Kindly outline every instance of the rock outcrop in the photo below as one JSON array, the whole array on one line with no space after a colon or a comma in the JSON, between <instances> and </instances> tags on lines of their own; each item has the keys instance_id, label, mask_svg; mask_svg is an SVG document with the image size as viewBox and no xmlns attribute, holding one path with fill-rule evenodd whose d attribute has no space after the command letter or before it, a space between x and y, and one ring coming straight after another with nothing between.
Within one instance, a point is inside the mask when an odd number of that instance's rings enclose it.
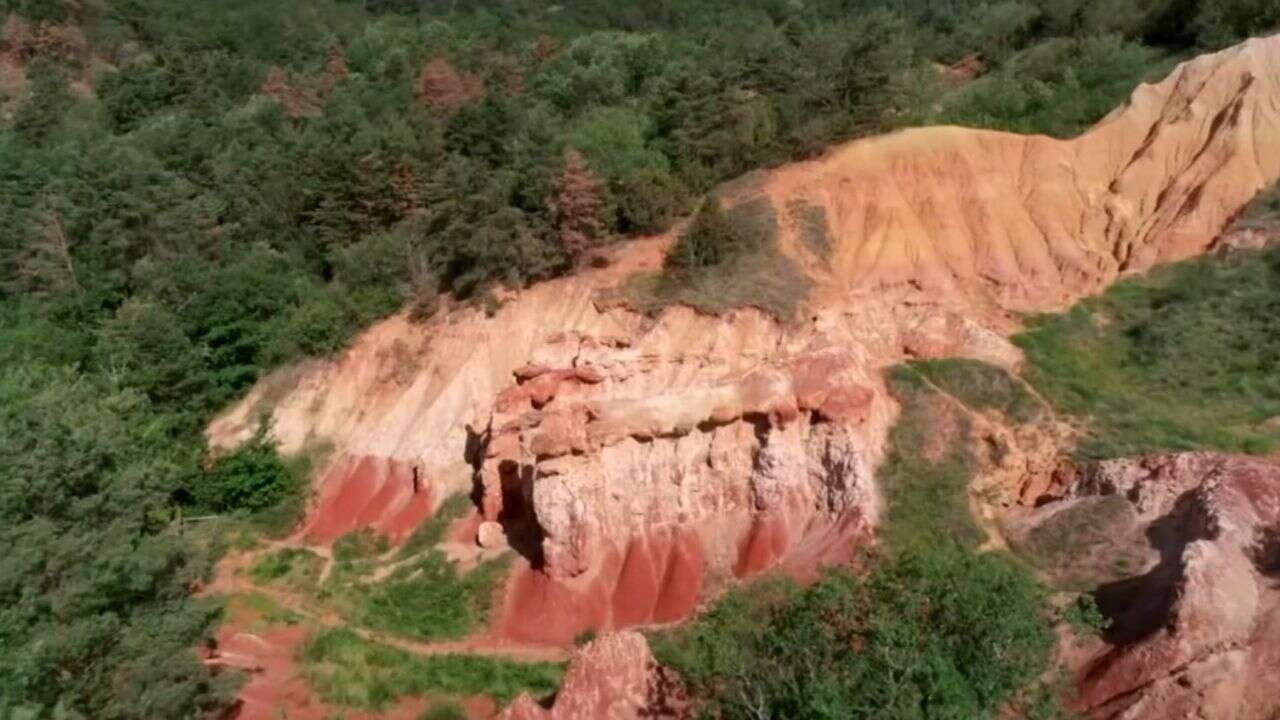
<instances>
[{"instance_id":1,"label":"rock outcrop","mask_svg":"<svg viewBox=\"0 0 1280 720\"><path fill-rule=\"evenodd\" d=\"M1188 453L1104 462L1084 473L1065 498L1037 509L1030 526L1042 526L1077 505L1111 497L1131 509L1132 521L1122 533L1109 530L1111 544L1136 546L1143 565L1098 588L1099 607L1113 622L1104 634L1106 643L1084 662L1079 674L1079 710L1099 719L1200 718L1207 720L1266 720L1280 713L1280 608L1280 466L1266 460L1206 453ZM1104 515L1089 510L1093 523Z\"/></svg>"},{"instance_id":2,"label":"rock outcrop","mask_svg":"<svg viewBox=\"0 0 1280 720\"><path fill-rule=\"evenodd\" d=\"M210 445L227 448L250 436L266 410L284 452L328 442L336 450L311 527L317 540L362 525L399 537L427 511L415 507L408 483L420 483L431 505L458 492L473 492L483 508L485 546L507 542L528 560L511 579L498 630L523 639L566 641L585 628L668 622L686 616L719 580L782 564L800 573L846 554L874 530L880 508L872 477L896 411L880 377L881 368L914 357L967 356L1016 367L1020 354L1004 337L1017 327L1017 312L1058 309L1121 276L1207 250L1244 204L1280 174L1280 35L1184 63L1164 82L1139 88L1128 103L1076 140L1066 141L956 128L925 128L849 143L818 159L765 173L744 191L724 192L730 203L763 199L779 219L779 247L815 281L802 317L782 324L750 308L711 318L677 307L653 318L596 300L636 271L658 269L670 236L637 241L612 251L611 265L517 292L491 317L468 307L446 311L422 326L397 315L364 332L343 355L276 373L209 426ZM820 217L824 248L804 239Z\"/></svg>"},{"instance_id":3,"label":"rock outcrop","mask_svg":"<svg viewBox=\"0 0 1280 720\"><path fill-rule=\"evenodd\" d=\"M678 682L656 663L643 636L634 632L621 632L604 636L589 643L574 657L551 709L542 708L529 694L522 694L500 715L500 720L638 720L644 718L671 720L690 717Z\"/></svg>"}]
</instances>

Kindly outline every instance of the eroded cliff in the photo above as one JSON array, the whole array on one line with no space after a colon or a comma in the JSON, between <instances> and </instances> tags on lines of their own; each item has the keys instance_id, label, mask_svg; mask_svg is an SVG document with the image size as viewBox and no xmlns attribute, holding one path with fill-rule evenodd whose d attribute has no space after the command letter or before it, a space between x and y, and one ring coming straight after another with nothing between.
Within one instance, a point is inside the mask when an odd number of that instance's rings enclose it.
<instances>
[{"instance_id":1,"label":"eroded cliff","mask_svg":"<svg viewBox=\"0 0 1280 720\"><path fill-rule=\"evenodd\" d=\"M638 241L611 251L609 266L514 293L491 318L475 308L454 308L419 326L398 315L367 330L343 355L278 372L209 426L210 445L229 448L251 435L264 411L285 453L328 442L337 452L317 486L317 504L302 533L320 543L367 525L401 539L445 497L472 491L482 515L476 542L514 547L525 559L510 580L496 630L526 640L567 641L584 629L671 622L687 616L711 589L730 578L781 565L799 573L844 557L874 536L880 505L873 477L896 412L880 370L912 357L968 356L1014 369L1020 354L1004 337L1017 327L1017 313L1060 308L1126 274L1205 251L1256 192L1280 177L1280 41L1272 36L1185 63L1163 82L1138 88L1129 103L1071 142L955 128L924 128L847 144L814 161L777 169L726 195L730 203L765 201L778 217L780 249L814 280L801 317L783 323L748 308L712 318L678 306L652 318L599 298L635 272L659 268L669 236ZM820 218L830 245L819 250L805 240L800 216Z\"/></svg>"}]
</instances>

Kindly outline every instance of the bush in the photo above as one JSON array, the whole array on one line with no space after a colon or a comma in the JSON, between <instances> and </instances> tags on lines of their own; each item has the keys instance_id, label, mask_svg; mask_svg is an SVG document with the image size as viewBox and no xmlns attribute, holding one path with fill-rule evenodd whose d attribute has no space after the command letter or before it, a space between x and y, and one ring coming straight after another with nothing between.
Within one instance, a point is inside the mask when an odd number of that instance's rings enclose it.
<instances>
[{"instance_id":1,"label":"bush","mask_svg":"<svg viewBox=\"0 0 1280 720\"><path fill-rule=\"evenodd\" d=\"M776 211L766 197L754 197L725 210L714 193L705 200L701 209L667 255L664 271L656 275L640 274L630 280L621 292L631 304L644 312L656 312L673 304L685 304L707 313L718 314L740 307L754 307L784 321L795 319L813 281L795 263L777 250L778 221Z\"/></svg>"},{"instance_id":2,"label":"bush","mask_svg":"<svg viewBox=\"0 0 1280 720\"><path fill-rule=\"evenodd\" d=\"M214 512L261 511L284 503L299 492L298 484L276 452L274 446L267 441L265 427L251 440L233 452L217 460L193 490L200 505Z\"/></svg>"},{"instance_id":3,"label":"bush","mask_svg":"<svg viewBox=\"0 0 1280 720\"><path fill-rule=\"evenodd\" d=\"M680 236L666 258L665 263L667 269L688 271L716 266L746 251L746 239L737 233L728 221L727 214L719 202L709 198L703 204L688 227Z\"/></svg>"},{"instance_id":4,"label":"bush","mask_svg":"<svg viewBox=\"0 0 1280 720\"><path fill-rule=\"evenodd\" d=\"M1048 667L1055 639L1047 618L1044 592L1026 572L1002 555L970 553L954 543L944 541L876 566L866 578L836 572L809 588L766 606L746 598L753 590L739 590L702 618L656 639L655 652L660 662L678 669L709 716L723 718L785 717L824 718L972 718L993 716L1031 687Z\"/></svg>"}]
</instances>

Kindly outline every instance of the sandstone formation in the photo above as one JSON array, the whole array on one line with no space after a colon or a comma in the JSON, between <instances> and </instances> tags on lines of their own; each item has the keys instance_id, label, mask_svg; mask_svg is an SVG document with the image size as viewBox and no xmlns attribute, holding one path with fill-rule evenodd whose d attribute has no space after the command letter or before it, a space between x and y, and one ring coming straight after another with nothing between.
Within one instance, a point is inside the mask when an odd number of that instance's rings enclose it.
<instances>
[{"instance_id":1,"label":"sandstone formation","mask_svg":"<svg viewBox=\"0 0 1280 720\"><path fill-rule=\"evenodd\" d=\"M634 632L622 632L604 636L589 643L575 657L566 673L562 687L551 709L542 708L529 694L521 694L501 716L499 720L635 720L645 718L673 720L688 717L678 684L656 663L643 636Z\"/></svg>"},{"instance_id":2,"label":"sandstone formation","mask_svg":"<svg viewBox=\"0 0 1280 720\"><path fill-rule=\"evenodd\" d=\"M610 266L516 292L491 318L471 307L447 310L423 326L396 315L366 331L342 356L289 369L268 378L208 428L211 446L230 447L252 435L264 410L285 453L330 443L336 451L308 529L319 542L356 527L372 526L398 538L448 495L471 491L483 509L486 547L499 543L495 526L526 560L512 576L497 630L524 639L566 641L585 628L668 622L683 618L720 581L780 564L800 572L843 557L873 533L880 507L872 476L896 411L879 372L908 358L965 355L1012 367L1020 357L1004 336L1017 327L1015 312L1058 309L1124 274L1205 251L1253 195L1280 175L1280 36L1252 42L1181 65L1162 83L1140 87L1126 104L1078 139L1066 141L956 128L925 128L849 143L816 160L771 171L745 192L724 192L730 203L764 199L779 217L779 247L815 280L802 316L783 324L749 308L713 318L675 307L653 319L597 299L635 271L658 268L669 237L638 241L614 250ZM797 210L824 220L829 253L805 242Z\"/></svg>"},{"instance_id":3,"label":"sandstone formation","mask_svg":"<svg viewBox=\"0 0 1280 720\"><path fill-rule=\"evenodd\" d=\"M1280 592L1280 466L1264 460L1206 453L1188 453L1104 462L1083 474L1062 500L1042 506L1029 521L1033 528L1076 506L1103 498L1121 499L1131 510L1133 522L1122 532L1111 531L1109 556L1122 555L1121 546L1132 545L1145 556L1144 565L1102 585L1098 592L1099 606L1115 622L1105 633L1106 644L1084 663L1079 675L1079 709L1096 718L1202 718L1206 720L1267 720L1280 712Z\"/></svg>"}]
</instances>

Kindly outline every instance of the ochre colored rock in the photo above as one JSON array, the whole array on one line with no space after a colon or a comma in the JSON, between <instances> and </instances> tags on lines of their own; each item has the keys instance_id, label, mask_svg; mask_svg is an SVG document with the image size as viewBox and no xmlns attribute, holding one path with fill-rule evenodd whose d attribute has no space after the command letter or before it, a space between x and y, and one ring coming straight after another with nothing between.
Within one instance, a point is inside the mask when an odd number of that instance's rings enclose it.
<instances>
[{"instance_id":1,"label":"ochre colored rock","mask_svg":"<svg viewBox=\"0 0 1280 720\"><path fill-rule=\"evenodd\" d=\"M519 696L501 716L499 720L636 720L647 718L672 720L689 716L678 687L657 665L643 636L632 631L605 635L588 643L572 660L554 704L550 709L544 709L526 694Z\"/></svg>"}]
</instances>

